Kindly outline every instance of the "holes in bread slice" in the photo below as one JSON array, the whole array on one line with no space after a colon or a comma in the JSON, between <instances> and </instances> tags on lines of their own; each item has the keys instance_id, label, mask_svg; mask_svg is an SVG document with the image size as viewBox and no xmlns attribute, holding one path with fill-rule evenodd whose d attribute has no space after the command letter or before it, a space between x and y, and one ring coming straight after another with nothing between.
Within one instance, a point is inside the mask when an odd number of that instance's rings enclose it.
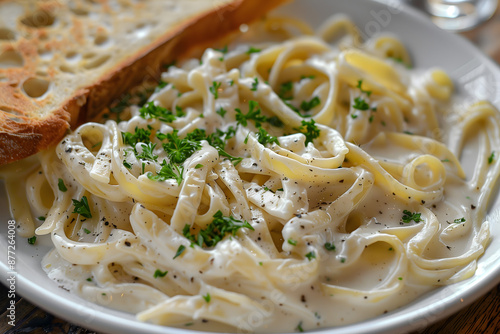
<instances>
[{"instance_id":1,"label":"holes in bread slice","mask_svg":"<svg viewBox=\"0 0 500 334\"><path fill-rule=\"evenodd\" d=\"M111 57L110 55L101 55L85 63L83 67L88 70L95 69L101 66L108 61Z\"/></svg>"},{"instance_id":2,"label":"holes in bread slice","mask_svg":"<svg viewBox=\"0 0 500 334\"><path fill-rule=\"evenodd\" d=\"M7 28L0 27L0 40L14 40L16 39L16 35L15 32Z\"/></svg>"},{"instance_id":3,"label":"holes in bread slice","mask_svg":"<svg viewBox=\"0 0 500 334\"><path fill-rule=\"evenodd\" d=\"M5 106L0 106L0 112L4 113L7 115L8 119L17 123L26 123L25 115L22 113Z\"/></svg>"},{"instance_id":4,"label":"holes in bread slice","mask_svg":"<svg viewBox=\"0 0 500 334\"><path fill-rule=\"evenodd\" d=\"M24 61L22 55L18 52L14 50L7 50L0 54L0 68L8 68L23 67L24 63Z\"/></svg>"},{"instance_id":5,"label":"holes in bread slice","mask_svg":"<svg viewBox=\"0 0 500 334\"><path fill-rule=\"evenodd\" d=\"M40 78L30 78L26 80L25 80L22 86L24 93L28 96L32 98L37 98L41 97L47 93L50 87L50 82L44 79Z\"/></svg>"},{"instance_id":6,"label":"holes in bread slice","mask_svg":"<svg viewBox=\"0 0 500 334\"><path fill-rule=\"evenodd\" d=\"M41 10L39 10L29 14L22 19L21 18L21 23L29 27L34 28L39 28L51 26L54 24L55 20L55 16L51 13Z\"/></svg>"},{"instance_id":7,"label":"holes in bread slice","mask_svg":"<svg viewBox=\"0 0 500 334\"><path fill-rule=\"evenodd\" d=\"M110 43L110 39L108 35L106 33L100 32L94 39L94 44L97 46L103 47Z\"/></svg>"}]
</instances>

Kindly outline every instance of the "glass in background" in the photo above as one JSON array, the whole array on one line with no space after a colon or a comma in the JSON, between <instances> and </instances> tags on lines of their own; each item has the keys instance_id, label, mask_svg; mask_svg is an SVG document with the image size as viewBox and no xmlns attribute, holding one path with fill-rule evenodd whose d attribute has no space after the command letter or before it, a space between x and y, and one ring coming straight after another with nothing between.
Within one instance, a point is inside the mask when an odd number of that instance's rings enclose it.
<instances>
[{"instance_id":1,"label":"glass in background","mask_svg":"<svg viewBox=\"0 0 500 334\"><path fill-rule=\"evenodd\" d=\"M489 19L494 13L498 5L498 0L425 0L424 8L431 16L434 23L441 28L453 31L464 31L472 28Z\"/></svg>"}]
</instances>

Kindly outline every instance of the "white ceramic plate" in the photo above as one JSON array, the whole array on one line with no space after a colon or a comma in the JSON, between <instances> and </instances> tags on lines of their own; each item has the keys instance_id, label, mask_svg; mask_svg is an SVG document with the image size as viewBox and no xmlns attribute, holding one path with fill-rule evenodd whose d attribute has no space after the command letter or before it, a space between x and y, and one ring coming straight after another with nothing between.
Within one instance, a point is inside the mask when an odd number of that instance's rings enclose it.
<instances>
[{"instance_id":1,"label":"white ceramic plate","mask_svg":"<svg viewBox=\"0 0 500 334\"><path fill-rule=\"evenodd\" d=\"M332 14L343 13L349 15L360 28L365 38L382 31L388 31L396 34L408 47L416 68L440 67L447 71L455 81L459 94L465 94L474 100L487 98L500 108L500 69L468 42L458 36L439 30L428 19L418 12L396 1L388 3L363 0L297 0L296 2L279 9L280 13L288 14L305 20L313 25L321 23ZM16 241L16 292L40 307L62 318L90 329L108 333L200 333L182 329L166 328L138 322L132 315L98 306L73 295L58 287L56 283L47 278L39 263L50 247L50 239L38 237L36 246L29 245L25 238L18 237ZM435 321L457 311L491 289L500 279L500 228L500 200L497 196L492 202L488 217L491 223L493 240L484 255L480 260L476 275L467 281L435 290L407 306L377 318L348 326L331 329L318 330L315 332L342 333L401 333L423 328ZM0 272L2 283L6 284L6 278L10 276L7 261L7 224L10 217L3 185L0 185Z\"/></svg>"}]
</instances>

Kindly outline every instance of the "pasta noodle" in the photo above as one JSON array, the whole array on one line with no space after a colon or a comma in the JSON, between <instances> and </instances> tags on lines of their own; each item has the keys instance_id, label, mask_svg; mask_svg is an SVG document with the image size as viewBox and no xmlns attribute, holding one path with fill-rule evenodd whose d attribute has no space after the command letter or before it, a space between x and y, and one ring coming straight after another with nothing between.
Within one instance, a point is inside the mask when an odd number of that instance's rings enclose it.
<instances>
[{"instance_id":1,"label":"pasta noodle","mask_svg":"<svg viewBox=\"0 0 500 334\"><path fill-rule=\"evenodd\" d=\"M69 290L95 302L136 314L139 320L170 326L249 332L285 332L348 324L389 312L433 288L466 279L474 274L477 263L489 241L489 225L485 218L488 202L500 170L494 147L500 147L500 113L489 103L481 100L464 109L453 108L453 82L441 69L411 70L410 55L396 36L382 35L363 42L354 24L344 16L335 16L315 32L304 24L281 18L258 23L246 35L273 37L259 44L244 39L234 42L230 48L206 50L201 58L171 68L162 75L162 83L143 106L131 106L128 120L84 124L66 136L55 149L40 153L27 176L3 171L15 215L24 222L24 235L41 235L50 235L54 248L42 261L47 274ZM476 145L475 169L463 171L460 161L467 145ZM17 190L20 178L25 184L26 193ZM18 208L30 206L30 214ZM44 217L41 225L32 217Z\"/></svg>"}]
</instances>

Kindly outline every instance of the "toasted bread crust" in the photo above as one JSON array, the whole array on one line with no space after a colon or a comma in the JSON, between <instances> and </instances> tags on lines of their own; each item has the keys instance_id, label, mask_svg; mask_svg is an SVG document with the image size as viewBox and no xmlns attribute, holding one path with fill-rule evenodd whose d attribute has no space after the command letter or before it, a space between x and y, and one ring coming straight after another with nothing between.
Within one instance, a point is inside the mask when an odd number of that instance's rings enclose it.
<instances>
[{"instance_id":1,"label":"toasted bread crust","mask_svg":"<svg viewBox=\"0 0 500 334\"><path fill-rule=\"evenodd\" d=\"M114 100L144 80L158 78L165 64L168 64L194 47L207 46L219 38L238 29L240 25L257 19L286 0L234 0L222 6L203 11L167 31L146 45L128 54L86 85L79 87L69 87L69 92L64 92L57 96L51 95L33 99L27 98L24 89L29 87L23 86L27 79L36 77L39 53L36 48L36 43L28 40L21 40L17 45L17 49L12 45L2 48L0 58L12 63L22 62L24 66L0 70L0 78L5 75L8 80L0 82L0 166L29 156L56 144L69 129L93 117ZM75 19L72 33L77 43L83 40L83 29ZM50 69L44 74L47 80L58 80L58 72ZM62 3L49 1L42 10L51 11ZM37 41L43 40L45 33L44 29L37 29ZM58 45L49 45L57 50ZM53 107L46 111L48 105ZM57 44L57 40L49 43ZM41 110L38 116L36 110ZM44 85L45 79L40 81Z\"/></svg>"}]
</instances>

